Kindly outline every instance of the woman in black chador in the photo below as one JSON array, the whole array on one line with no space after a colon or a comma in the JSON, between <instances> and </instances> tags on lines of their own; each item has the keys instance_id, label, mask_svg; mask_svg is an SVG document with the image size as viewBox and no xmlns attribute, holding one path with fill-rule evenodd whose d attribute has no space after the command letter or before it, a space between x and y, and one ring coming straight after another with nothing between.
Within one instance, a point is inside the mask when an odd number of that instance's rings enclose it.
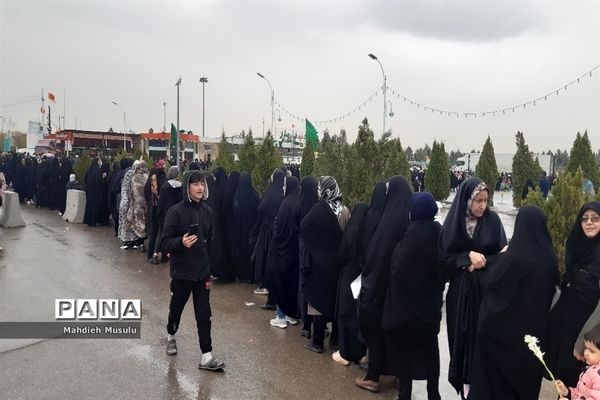
<instances>
[{"instance_id":1,"label":"woman in black chador","mask_svg":"<svg viewBox=\"0 0 600 400\"><path fill-rule=\"evenodd\" d=\"M449 288L446 298L447 328L450 354L449 381L463 397L467 396L471 379L472 365L481 292L487 267L493 262L493 258L507 245L506 236L499 216L487 207L489 190L483 181L478 178L470 178L461 184L443 225L438 242L440 255L446 267L449 278Z\"/></svg>"},{"instance_id":2,"label":"woman in black chador","mask_svg":"<svg viewBox=\"0 0 600 400\"><path fill-rule=\"evenodd\" d=\"M359 202L353 208L351 217L344 232L338 252L339 261L342 268L338 283L336 313L336 318L338 330L338 341L339 351L333 354L333 359L346 366L351 362L359 362L366 353L366 345L360 337L357 309L357 302L352 293L350 285L362 273L359 263L359 245L363 232L365 218L368 208L366 203Z\"/></svg>"},{"instance_id":3,"label":"woman in black chador","mask_svg":"<svg viewBox=\"0 0 600 400\"><path fill-rule=\"evenodd\" d=\"M316 178L312 176L305 176L301 181L300 196L297 205L297 212L296 216L298 227L304 217L319 200L318 187L318 182ZM311 325L312 317L308 315L307 308L308 306L304 296L303 288L304 284L304 277L300 268L299 277L298 301L300 314L303 324L301 335L310 339ZM305 246L301 237L299 237L299 265L305 265L307 256Z\"/></svg>"},{"instance_id":4,"label":"woman in black chador","mask_svg":"<svg viewBox=\"0 0 600 400\"><path fill-rule=\"evenodd\" d=\"M257 283L259 287L255 290L255 294L269 294L264 285L264 275L268 250L271 242L273 225L276 216L284 196L283 189L285 174L281 169L276 169L271 177L271 181L267 187L259 204L257 212L257 218L250 235L250 244L253 249L251 259L254 263L255 269L255 275L254 279ZM271 304L268 300L267 304Z\"/></svg>"},{"instance_id":5,"label":"woman in black chador","mask_svg":"<svg viewBox=\"0 0 600 400\"><path fill-rule=\"evenodd\" d=\"M305 344L305 348L322 354L323 350L326 323L333 319L335 307L338 280L341 267L338 260L338 250L342 237L343 229L341 223L345 208L342 204L342 194L337 183L333 177L323 175L319 180L319 188L321 201L314 205L302 220L300 224L300 235L303 241L307 256L300 267L304 278L304 295L308 305L308 313L313 316L313 329L312 342Z\"/></svg>"},{"instance_id":6,"label":"woman in black chador","mask_svg":"<svg viewBox=\"0 0 600 400\"><path fill-rule=\"evenodd\" d=\"M369 355L369 365L365 378L356 377L355 381L356 385L366 390L377 392L379 388L379 378L383 371L385 364L385 348L381 321L384 303L390 272L390 265L393 249L402 238L409 221L409 215L411 191L406 179L400 176L394 176L388 180L385 207L380 220L367 249L364 268L361 279L361 288L358 301L359 305L359 317L360 327L368 347Z\"/></svg>"},{"instance_id":7,"label":"woman in black chador","mask_svg":"<svg viewBox=\"0 0 600 400\"><path fill-rule=\"evenodd\" d=\"M532 335L540 340L542 349L546 348L546 333L549 310L555 288L559 281L558 263L553 247L545 215L539 207L527 204L520 209L516 219L514 233L508 250L498 256L487 274L480 307L473 368L469 400L537 400L544 371L543 367L526 346L524 340L524 335Z\"/></svg>"},{"instance_id":8,"label":"woman in black chador","mask_svg":"<svg viewBox=\"0 0 600 400\"><path fill-rule=\"evenodd\" d=\"M280 206L274 222L273 234L267 258L265 282L267 288L272 295L278 308L277 316L271 324L282 328L287 326L285 315L297 319L298 309L298 291L299 269L298 265L299 261L298 254L299 247L298 240L299 227L296 218L296 210L300 192L298 179L292 176L285 178L285 197Z\"/></svg>"},{"instance_id":9,"label":"woman in black chador","mask_svg":"<svg viewBox=\"0 0 600 400\"><path fill-rule=\"evenodd\" d=\"M438 335L440 328L442 301L445 279L445 272L437 250L437 242L441 226L434 218L438 210L435 200L429 191L412 194L411 201L410 222L402 240L397 244L392 255L390 277L384 307L382 320L389 368L398 377L399 385L398 400L411 400L412 380L427 380L428 400L440 400L439 386L440 361L439 356Z\"/></svg>"},{"instance_id":10,"label":"woman in black chador","mask_svg":"<svg viewBox=\"0 0 600 400\"><path fill-rule=\"evenodd\" d=\"M226 208L228 185L228 178L227 174L223 168L217 167L213 173L215 181L214 189L209 186L210 197L213 197L210 206L213 211L215 220L213 238L211 243L210 268L214 277L228 281L234 279L228 263L229 250L226 246L227 227L225 223L225 216L228 211Z\"/></svg>"},{"instance_id":11,"label":"woman in black chador","mask_svg":"<svg viewBox=\"0 0 600 400\"><path fill-rule=\"evenodd\" d=\"M106 210L102 208L106 206L106 201L107 195L105 179L101 170L101 160L98 158L94 158L85 175L86 206L85 207L84 222L92 227L106 222L104 217Z\"/></svg>"},{"instance_id":12,"label":"woman in black chador","mask_svg":"<svg viewBox=\"0 0 600 400\"><path fill-rule=\"evenodd\" d=\"M600 277L600 202L594 201L584 204L577 215L577 219L567 240L565 260L566 270L561 284L562 292L558 302L551 312L548 337L547 361L552 372L569 387L574 387L577 383L580 370L584 364L574 357L576 352L583 362L581 347L574 349L577 337L596 325L599 309L593 310L599 305L600 295L599 281Z\"/></svg>"},{"instance_id":13,"label":"woman in black chador","mask_svg":"<svg viewBox=\"0 0 600 400\"><path fill-rule=\"evenodd\" d=\"M237 259L234 256L234 248L233 236L236 226L233 217L233 204L241 176L240 172L236 171L231 171L228 178L224 201L222 205L223 215L223 241L225 269L222 273L221 279L232 282L236 280L236 272L239 268Z\"/></svg>"},{"instance_id":14,"label":"woman in black chador","mask_svg":"<svg viewBox=\"0 0 600 400\"><path fill-rule=\"evenodd\" d=\"M254 282L254 267L250 260L252 249L249 243L249 239L250 231L256 220L257 214L257 210L260 199L256 191L252 186L251 176L245 172L241 177L232 204L232 218L233 222L232 237L232 256L237 266L237 277L239 281L250 283Z\"/></svg>"}]
</instances>

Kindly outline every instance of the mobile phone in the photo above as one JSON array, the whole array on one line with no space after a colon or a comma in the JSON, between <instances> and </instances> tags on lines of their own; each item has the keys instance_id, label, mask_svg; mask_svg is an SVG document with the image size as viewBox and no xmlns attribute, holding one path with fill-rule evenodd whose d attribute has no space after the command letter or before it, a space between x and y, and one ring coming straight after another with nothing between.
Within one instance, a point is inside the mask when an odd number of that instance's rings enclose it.
<instances>
[{"instance_id":1,"label":"mobile phone","mask_svg":"<svg viewBox=\"0 0 600 400\"><path fill-rule=\"evenodd\" d=\"M188 230L188 235L198 235L198 229L199 225L197 224L190 224Z\"/></svg>"}]
</instances>

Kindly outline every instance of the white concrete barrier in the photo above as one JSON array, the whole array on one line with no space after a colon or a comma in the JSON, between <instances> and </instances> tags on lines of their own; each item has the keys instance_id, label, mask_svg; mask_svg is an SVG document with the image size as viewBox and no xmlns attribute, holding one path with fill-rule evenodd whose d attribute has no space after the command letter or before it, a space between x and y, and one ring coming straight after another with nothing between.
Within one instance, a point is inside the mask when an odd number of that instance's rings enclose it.
<instances>
[{"instance_id":1,"label":"white concrete barrier","mask_svg":"<svg viewBox=\"0 0 600 400\"><path fill-rule=\"evenodd\" d=\"M20 227L25 226L26 224L21 215L21 212L18 193L10 191L5 191L5 195L2 206L0 209L0 226L5 228Z\"/></svg>"},{"instance_id":2,"label":"white concrete barrier","mask_svg":"<svg viewBox=\"0 0 600 400\"><path fill-rule=\"evenodd\" d=\"M79 190L74 190L72 189L67 191L66 207L62 218L67 222L72 223L83 223L85 213L86 203L86 195L85 191Z\"/></svg>"}]
</instances>

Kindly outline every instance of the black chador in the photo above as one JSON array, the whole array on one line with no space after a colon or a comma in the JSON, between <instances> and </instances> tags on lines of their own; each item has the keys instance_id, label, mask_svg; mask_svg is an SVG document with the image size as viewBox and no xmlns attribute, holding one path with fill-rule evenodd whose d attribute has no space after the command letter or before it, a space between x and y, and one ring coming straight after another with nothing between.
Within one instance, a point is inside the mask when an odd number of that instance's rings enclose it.
<instances>
[{"instance_id":1,"label":"black chador","mask_svg":"<svg viewBox=\"0 0 600 400\"><path fill-rule=\"evenodd\" d=\"M237 273L238 280L250 283L254 281L254 266L250 259L252 252L249 241L250 230L256 221L258 205L261 200L252 185L251 176L245 172L241 177L232 204L232 242L231 244L233 260L237 266Z\"/></svg>"},{"instance_id":2,"label":"black chador","mask_svg":"<svg viewBox=\"0 0 600 400\"><path fill-rule=\"evenodd\" d=\"M106 206L105 198L107 198L106 185L100 169L100 164L101 162L99 158L93 158L90 166L86 172L85 177L86 204L85 208L84 221L87 225L93 226L107 222L103 219L103 215L107 212L101 208Z\"/></svg>"},{"instance_id":3,"label":"black chador","mask_svg":"<svg viewBox=\"0 0 600 400\"><path fill-rule=\"evenodd\" d=\"M439 208L430 192L420 192L412 194L411 203L411 221L402 239L396 246L392 256L390 276L383 313L382 324L386 341L387 359L390 369L399 379L399 400L411 399L412 380L427 380L428 400L440 399L439 386L440 361L439 354L438 335L440 328L442 301L445 280L444 267L438 256L437 242L441 226L434 218Z\"/></svg>"},{"instance_id":4,"label":"black chador","mask_svg":"<svg viewBox=\"0 0 600 400\"><path fill-rule=\"evenodd\" d=\"M272 239L267 258L265 283L267 288L273 296L276 303L286 316L297 318L298 314L298 298L299 262L298 253L299 247L298 242L299 228L296 218L296 210L300 192L299 181L294 176L285 178L285 197L280 206L274 223Z\"/></svg>"},{"instance_id":5,"label":"black chador","mask_svg":"<svg viewBox=\"0 0 600 400\"><path fill-rule=\"evenodd\" d=\"M365 264L361 280L361 288L358 301L359 305L359 318L361 329L369 350L369 367L365 379L377 383L385 365L385 352L381 320L385 296L389 279L391 257L395 246L402 238L409 221L409 214L411 191L407 181L402 176L394 176L388 180L385 207L379 223L368 246L365 258Z\"/></svg>"},{"instance_id":6,"label":"black chador","mask_svg":"<svg viewBox=\"0 0 600 400\"><path fill-rule=\"evenodd\" d=\"M253 248L253 252L251 258L254 263L255 269L255 276L254 280L262 287L263 283L268 249L271 244L273 224L283 198L283 187L285 174L282 170L278 169L273 172L271 181L267 187L258 207L256 223L252 229L250 237L250 243Z\"/></svg>"},{"instance_id":7,"label":"black chador","mask_svg":"<svg viewBox=\"0 0 600 400\"><path fill-rule=\"evenodd\" d=\"M340 270L340 266L337 258L338 250L342 236L342 231L339 225L337 216L327 202L323 200L313 206L302 220L300 226L300 234L306 250L306 262L302 267L304 278L304 294L306 301L327 319L331 320L334 314L337 286Z\"/></svg>"},{"instance_id":8,"label":"black chador","mask_svg":"<svg viewBox=\"0 0 600 400\"><path fill-rule=\"evenodd\" d=\"M360 337L357 309L357 302L352 293L350 285L361 273L359 262L359 244L362 238L365 218L369 205L360 202L356 204L352 210L351 217L344 232L338 252L339 261L342 268L339 278L337 294L336 315L338 330L338 344L341 357L348 361L358 362L366 353L366 345Z\"/></svg>"},{"instance_id":9,"label":"black chador","mask_svg":"<svg viewBox=\"0 0 600 400\"><path fill-rule=\"evenodd\" d=\"M360 240L360 263L361 269L364 269L366 253L371 239L376 230L382 215L385 208L387 186L385 180L377 183L374 188L368 210L366 214L363 228L364 232Z\"/></svg>"},{"instance_id":10,"label":"black chador","mask_svg":"<svg viewBox=\"0 0 600 400\"><path fill-rule=\"evenodd\" d=\"M225 269L222 273L222 277L221 278L227 281L235 281L236 277L236 272L239 268L237 262L233 254L233 233L236 228L233 219L233 202L240 181L241 175L238 171L232 171L229 175L222 208L223 215L222 220L224 228L222 237L224 252L224 257Z\"/></svg>"},{"instance_id":11,"label":"black chador","mask_svg":"<svg viewBox=\"0 0 600 400\"><path fill-rule=\"evenodd\" d=\"M209 188L209 199L213 197L210 206L213 212L215 222L214 227L213 239L211 243L210 256L210 261L211 273L218 278L226 281L230 281L234 278L227 261L229 250L226 246L225 236L227 233L227 228L225 224L226 204L226 197L228 186L228 177L223 168L219 167L213 173L215 180L214 188Z\"/></svg>"},{"instance_id":12,"label":"black chador","mask_svg":"<svg viewBox=\"0 0 600 400\"><path fill-rule=\"evenodd\" d=\"M488 207L480 218L473 217L468 206L480 191L489 190L479 178L470 178L461 184L443 225L438 242L440 255L447 269L450 284L446 299L447 327L450 354L449 381L458 392L464 394L462 385L471 383L472 360L474 352L477 319L481 297L481 288L487 268L492 268L494 255L498 254L507 243L505 233L499 216ZM469 272L468 268L471 264L469 256L471 250L486 256L486 268ZM471 237L467 231L467 218L476 223Z\"/></svg>"},{"instance_id":13,"label":"black chador","mask_svg":"<svg viewBox=\"0 0 600 400\"><path fill-rule=\"evenodd\" d=\"M558 264L543 211L537 206L527 205L520 208L516 219L514 233L508 250L497 257L494 264L487 273L479 313L475 352L469 400L534 400L538 399L544 369L524 343L524 335L531 335L540 339L542 349L547 349L546 332L549 309L555 289L555 285L559 282Z\"/></svg>"},{"instance_id":14,"label":"black chador","mask_svg":"<svg viewBox=\"0 0 600 400\"><path fill-rule=\"evenodd\" d=\"M576 221L567 239L565 251L565 271L561 284L562 291L559 300L551 312L548 336L549 342L546 360L549 366L558 379L562 380L566 385L571 387L576 386L582 364L573 355L576 339L584 334L583 329L587 325L587 329L593 328L600 302L600 233L591 238L587 237L583 230L583 224L579 221L586 211L594 211L600 215L600 202L592 201L584 204L579 211ZM592 318L591 325L588 324L588 318ZM579 345L578 351L582 354L582 350Z\"/></svg>"}]
</instances>

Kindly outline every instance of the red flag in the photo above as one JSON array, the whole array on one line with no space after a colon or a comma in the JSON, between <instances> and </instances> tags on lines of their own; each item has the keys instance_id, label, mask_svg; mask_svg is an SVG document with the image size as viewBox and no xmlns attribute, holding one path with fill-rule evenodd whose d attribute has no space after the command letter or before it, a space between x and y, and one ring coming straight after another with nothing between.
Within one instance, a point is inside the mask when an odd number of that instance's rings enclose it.
<instances>
[{"instance_id":1,"label":"red flag","mask_svg":"<svg viewBox=\"0 0 600 400\"><path fill-rule=\"evenodd\" d=\"M48 93L48 99L53 102L55 102L55 95L53 93L49 92Z\"/></svg>"}]
</instances>

